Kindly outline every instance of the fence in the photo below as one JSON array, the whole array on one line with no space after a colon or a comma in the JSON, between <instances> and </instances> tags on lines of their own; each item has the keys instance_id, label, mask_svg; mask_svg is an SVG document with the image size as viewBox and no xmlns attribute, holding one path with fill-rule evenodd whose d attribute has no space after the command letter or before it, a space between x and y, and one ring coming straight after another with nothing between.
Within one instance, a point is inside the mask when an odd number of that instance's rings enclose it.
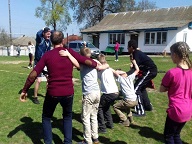
<instances>
[{"instance_id":1,"label":"fence","mask_svg":"<svg viewBox=\"0 0 192 144\"><path fill-rule=\"evenodd\" d=\"M16 47L13 48L9 47L0 47L0 56L17 56L17 54ZM28 52L27 47L21 47L20 55L28 56Z\"/></svg>"}]
</instances>

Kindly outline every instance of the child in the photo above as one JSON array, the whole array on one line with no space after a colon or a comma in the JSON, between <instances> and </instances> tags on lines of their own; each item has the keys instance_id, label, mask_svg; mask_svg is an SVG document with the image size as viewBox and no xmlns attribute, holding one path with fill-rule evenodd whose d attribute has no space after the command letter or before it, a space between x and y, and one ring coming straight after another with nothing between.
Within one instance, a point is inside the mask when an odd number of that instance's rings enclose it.
<instances>
[{"instance_id":1,"label":"child","mask_svg":"<svg viewBox=\"0 0 192 144\"><path fill-rule=\"evenodd\" d=\"M106 127L111 129L115 126L113 126L113 121L110 109L110 105L114 103L114 102L118 97L118 88L114 78L112 70L109 68L106 69L101 71L98 71L98 76L101 82L100 86L102 95L100 100L98 112L98 132L101 133L106 133ZM107 63L104 54L99 54L97 59L98 59L101 64L105 64Z\"/></svg>"},{"instance_id":2,"label":"child","mask_svg":"<svg viewBox=\"0 0 192 144\"><path fill-rule=\"evenodd\" d=\"M138 80L137 78L134 85L135 87L135 92L137 96L138 101L138 105L135 108L135 113L132 115L137 116L145 116L145 111L144 102L150 109L151 105L150 101L148 97L148 96L145 90L147 86L147 85L152 79L156 77L157 73L157 68L155 64L152 59L142 52L143 51L138 50L137 42L134 40L130 40L128 43L128 50L130 54L131 55L132 55L136 62L139 67L139 68L142 72L142 77L138 77ZM144 93L145 91L145 94L142 93Z\"/></svg>"},{"instance_id":3,"label":"child","mask_svg":"<svg viewBox=\"0 0 192 144\"><path fill-rule=\"evenodd\" d=\"M135 60L132 60L133 65L135 66L135 70L132 74L128 75L127 74L126 72L118 70L113 70L114 75L116 76L117 80L120 84L121 90L123 94L124 98L122 100L118 100L118 102L113 105L114 110L117 115L118 115L121 120L121 122L120 123L125 126L129 126L131 122L132 124L133 122L132 113L130 109L138 104L137 97L134 90L134 84L135 76L138 74L139 70L139 69ZM120 111L124 109L127 114L127 116ZM127 117L128 115L128 119Z\"/></svg>"},{"instance_id":4,"label":"child","mask_svg":"<svg viewBox=\"0 0 192 144\"><path fill-rule=\"evenodd\" d=\"M81 143L80 141L79 144L90 144L95 143L95 144L99 143L98 138L98 125L97 116L98 108L100 100L100 90L99 85L97 79L98 78L97 74L97 70L93 68L89 67L88 67L85 65L80 65L80 74L82 82L82 91L83 95L82 102L82 115L83 131L83 135L84 139ZM91 56L91 51L89 48L85 47L86 48L81 48L80 53L82 55L90 58ZM93 138L93 142L92 140Z\"/></svg>"},{"instance_id":5,"label":"child","mask_svg":"<svg viewBox=\"0 0 192 144\"><path fill-rule=\"evenodd\" d=\"M170 47L172 61L176 64L176 67L169 70L165 75L162 80L162 82L160 88L160 92L164 92L168 91L169 106L167 110L167 116L164 129L164 135L165 143L174 143L181 144L182 142L180 138L180 133L182 129L187 121L191 120L192 114L192 64L189 58L189 51L190 49L186 42L177 42Z\"/></svg>"}]
</instances>

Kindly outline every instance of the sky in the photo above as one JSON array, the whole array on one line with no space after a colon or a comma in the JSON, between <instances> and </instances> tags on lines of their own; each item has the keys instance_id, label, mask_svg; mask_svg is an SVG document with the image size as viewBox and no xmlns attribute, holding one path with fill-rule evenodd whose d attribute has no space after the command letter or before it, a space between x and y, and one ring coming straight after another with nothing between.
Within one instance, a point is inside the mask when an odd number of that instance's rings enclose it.
<instances>
[{"instance_id":1,"label":"sky","mask_svg":"<svg viewBox=\"0 0 192 144\"><path fill-rule=\"evenodd\" d=\"M36 37L35 36L36 32L44 27L45 27L45 22L40 18L35 17L35 9L40 6L41 6L40 1L41 0L10 0L10 4L11 22L12 36L15 37L19 37L23 35ZM8 34L10 32L9 27L9 15L8 0L0 0L0 29L5 29ZM192 0L148 0L155 2L157 7L160 8L166 8L182 6L192 6ZM67 30L63 32L65 36L68 32L68 35L77 34L75 35L80 35L79 28L80 28L78 24L74 21L69 25ZM74 11L70 10L71 17L73 16L73 12ZM140 1L142 0L136 0L136 2Z\"/></svg>"}]
</instances>

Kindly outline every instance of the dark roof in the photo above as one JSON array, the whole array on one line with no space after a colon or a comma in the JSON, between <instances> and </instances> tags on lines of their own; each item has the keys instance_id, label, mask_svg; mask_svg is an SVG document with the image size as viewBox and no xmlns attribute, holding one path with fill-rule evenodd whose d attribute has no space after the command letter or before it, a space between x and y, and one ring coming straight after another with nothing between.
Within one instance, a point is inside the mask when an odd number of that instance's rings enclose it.
<instances>
[{"instance_id":1,"label":"dark roof","mask_svg":"<svg viewBox=\"0 0 192 144\"><path fill-rule=\"evenodd\" d=\"M80 32L86 32L84 33L91 32L101 32L106 31L127 30L141 30L145 29L162 28L174 28L181 27L187 24L192 21L192 6L188 6L184 7L179 7L169 8L155 9L139 11L131 11L127 12L115 13L110 14L103 18L101 22L94 26L83 30Z\"/></svg>"}]
</instances>

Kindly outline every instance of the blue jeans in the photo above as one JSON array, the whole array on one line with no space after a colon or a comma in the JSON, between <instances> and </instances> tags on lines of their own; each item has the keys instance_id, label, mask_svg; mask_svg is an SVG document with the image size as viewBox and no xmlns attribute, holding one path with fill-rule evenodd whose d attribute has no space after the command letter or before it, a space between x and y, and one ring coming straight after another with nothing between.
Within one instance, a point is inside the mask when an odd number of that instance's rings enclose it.
<instances>
[{"instance_id":1,"label":"blue jeans","mask_svg":"<svg viewBox=\"0 0 192 144\"><path fill-rule=\"evenodd\" d=\"M169 116L167 116L165 124L164 133L165 144L182 144L182 142L180 138L180 133L186 122L180 123L174 121L169 118Z\"/></svg>"},{"instance_id":2,"label":"blue jeans","mask_svg":"<svg viewBox=\"0 0 192 144\"><path fill-rule=\"evenodd\" d=\"M45 144L52 144L52 132L51 119L52 117L56 107L59 102L62 107L63 111L63 128L64 140L64 144L72 144L72 109L73 99L73 95L69 96L61 96L57 97L46 95L43 106L42 122L43 126L43 130L44 140Z\"/></svg>"}]
</instances>

